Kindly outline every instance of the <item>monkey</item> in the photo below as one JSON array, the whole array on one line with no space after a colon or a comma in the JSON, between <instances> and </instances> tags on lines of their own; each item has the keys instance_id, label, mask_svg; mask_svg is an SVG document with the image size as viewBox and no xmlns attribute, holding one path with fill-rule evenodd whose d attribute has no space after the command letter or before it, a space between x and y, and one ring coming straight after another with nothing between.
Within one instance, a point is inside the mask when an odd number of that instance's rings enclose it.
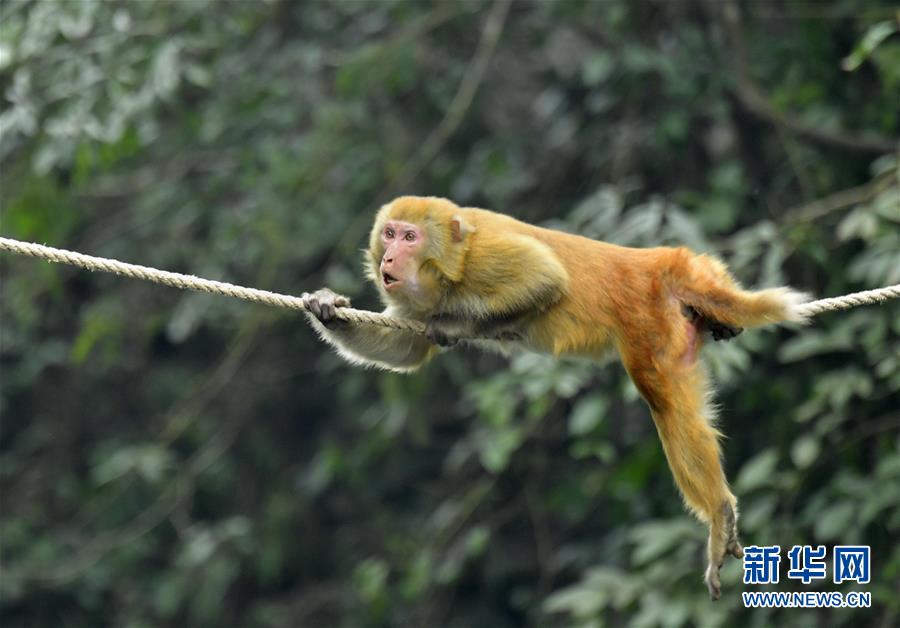
<instances>
[{"instance_id":1,"label":"monkey","mask_svg":"<svg viewBox=\"0 0 900 628\"><path fill-rule=\"evenodd\" d=\"M403 196L381 207L375 218L366 255L366 274L377 288L388 314L424 322L426 334L349 323L335 318L337 308L349 306L351 301L326 289L302 295L310 322L321 337L351 363L399 372L413 372L441 350L468 338L493 338L485 342L504 348L520 347L557 356L601 358L613 348L649 408L673 477L688 510L708 526L707 563L704 579L712 600L721 596L719 571L727 556L743 557L737 526L737 501L725 479L709 381L698 354L708 333L715 340L731 339L746 328L781 322L805 322L797 307L810 297L786 287L749 291L742 289L721 260L680 247L630 248L536 226L493 211L461 207L444 198Z\"/></svg>"}]
</instances>

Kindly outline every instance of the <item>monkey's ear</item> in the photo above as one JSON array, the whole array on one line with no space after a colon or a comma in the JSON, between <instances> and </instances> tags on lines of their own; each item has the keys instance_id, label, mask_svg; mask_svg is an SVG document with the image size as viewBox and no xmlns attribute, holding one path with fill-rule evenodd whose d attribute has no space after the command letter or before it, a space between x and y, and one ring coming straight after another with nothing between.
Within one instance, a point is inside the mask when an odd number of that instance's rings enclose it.
<instances>
[{"instance_id":1,"label":"monkey's ear","mask_svg":"<svg viewBox=\"0 0 900 628\"><path fill-rule=\"evenodd\" d=\"M451 235L453 242L461 242L470 233L475 231L474 227L468 224L458 215L457 215L452 218L450 223Z\"/></svg>"}]
</instances>

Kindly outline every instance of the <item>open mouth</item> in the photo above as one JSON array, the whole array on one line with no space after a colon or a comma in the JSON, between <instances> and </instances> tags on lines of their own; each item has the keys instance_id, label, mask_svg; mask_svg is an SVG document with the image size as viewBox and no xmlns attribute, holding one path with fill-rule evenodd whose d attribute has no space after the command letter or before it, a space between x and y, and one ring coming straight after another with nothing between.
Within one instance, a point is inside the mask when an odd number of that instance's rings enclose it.
<instances>
[{"instance_id":1,"label":"open mouth","mask_svg":"<svg viewBox=\"0 0 900 628\"><path fill-rule=\"evenodd\" d=\"M388 273L384 272L383 275L383 282L386 287L394 284L400 281L395 277Z\"/></svg>"}]
</instances>

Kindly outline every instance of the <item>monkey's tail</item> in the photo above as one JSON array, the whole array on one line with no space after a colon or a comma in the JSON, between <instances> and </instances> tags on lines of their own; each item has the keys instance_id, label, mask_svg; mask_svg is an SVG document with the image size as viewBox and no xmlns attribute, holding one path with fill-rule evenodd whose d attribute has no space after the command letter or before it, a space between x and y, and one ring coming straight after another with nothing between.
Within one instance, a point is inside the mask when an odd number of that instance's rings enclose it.
<instances>
[{"instance_id":1,"label":"monkey's tail","mask_svg":"<svg viewBox=\"0 0 900 628\"><path fill-rule=\"evenodd\" d=\"M689 261L685 280L675 289L682 303L692 307L704 317L730 326L744 328L784 322L804 323L809 318L800 312L798 306L810 300L810 296L787 287L773 288L755 291L743 290L729 274L724 264L715 258L699 255Z\"/></svg>"}]
</instances>

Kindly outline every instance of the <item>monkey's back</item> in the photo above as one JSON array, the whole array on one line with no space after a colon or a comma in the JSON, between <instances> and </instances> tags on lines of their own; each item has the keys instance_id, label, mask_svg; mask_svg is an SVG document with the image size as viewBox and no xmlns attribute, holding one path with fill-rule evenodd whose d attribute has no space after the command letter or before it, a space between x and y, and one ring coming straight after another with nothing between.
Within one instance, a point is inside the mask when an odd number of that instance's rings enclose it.
<instances>
[{"instance_id":1,"label":"monkey's back","mask_svg":"<svg viewBox=\"0 0 900 628\"><path fill-rule=\"evenodd\" d=\"M669 279L695 255L686 249L666 247L640 248L625 247L526 223L506 215L480 209L468 208L463 210L465 219L474 225L476 233L486 230L491 233L515 233L533 238L547 246L562 263L569 276L569 283L558 301L535 319L529 330L528 344L537 349L558 355L567 354L596 357L606 353L611 343L618 344L622 339L613 330L668 327L666 319L678 305L671 295ZM525 274L532 269L520 269Z\"/></svg>"}]
</instances>

